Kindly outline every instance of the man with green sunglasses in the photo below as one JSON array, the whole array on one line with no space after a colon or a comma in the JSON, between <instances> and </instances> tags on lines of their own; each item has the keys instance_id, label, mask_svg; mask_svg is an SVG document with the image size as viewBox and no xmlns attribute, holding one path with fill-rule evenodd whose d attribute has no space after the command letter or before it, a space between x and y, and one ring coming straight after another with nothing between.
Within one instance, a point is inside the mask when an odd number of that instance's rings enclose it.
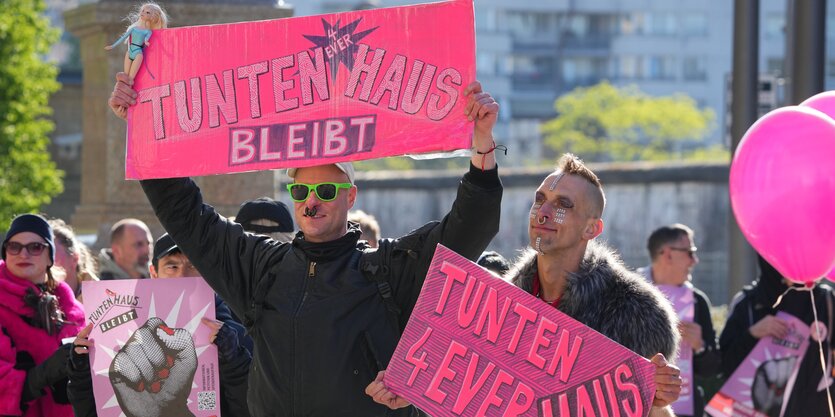
<instances>
[{"instance_id":1,"label":"man with green sunglasses","mask_svg":"<svg viewBox=\"0 0 835 417\"><path fill-rule=\"evenodd\" d=\"M465 116L474 123L473 154L468 171L463 177L450 212L441 221L433 221L398 239L381 239L376 250L360 239L361 230L346 219L357 198L353 166L348 162L287 170L294 183L287 187L294 202L295 218L300 230L291 244L249 234L204 204L199 188L189 178L140 181L162 225L207 281L245 323L255 343L247 400L252 416L415 416L418 411L411 406L392 411L365 394L365 387L386 367L419 293L438 242L475 261L498 231L502 190L495 161L492 131L497 119L498 103L474 81L459 96L467 100ZM110 100L111 107L126 108L135 103L136 92L120 76Z\"/></svg>"}]
</instances>

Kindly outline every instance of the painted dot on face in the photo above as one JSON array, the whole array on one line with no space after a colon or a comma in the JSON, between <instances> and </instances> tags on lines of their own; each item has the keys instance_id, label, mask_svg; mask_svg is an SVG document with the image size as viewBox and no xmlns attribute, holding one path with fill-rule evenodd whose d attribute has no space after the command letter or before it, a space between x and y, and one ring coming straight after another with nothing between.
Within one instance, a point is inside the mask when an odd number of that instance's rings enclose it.
<instances>
[{"instance_id":1,"label":"painted dot on face","mask_svg":"<svg viewBox=\"0 0 835 417\"><path fill-rule=\"evenodd\" d=\"M556 210L556 214L554 218L554 222L559 224L563 224L565 219L566 213L566 209L562 208Z\"/></svg>"}]
</instances>

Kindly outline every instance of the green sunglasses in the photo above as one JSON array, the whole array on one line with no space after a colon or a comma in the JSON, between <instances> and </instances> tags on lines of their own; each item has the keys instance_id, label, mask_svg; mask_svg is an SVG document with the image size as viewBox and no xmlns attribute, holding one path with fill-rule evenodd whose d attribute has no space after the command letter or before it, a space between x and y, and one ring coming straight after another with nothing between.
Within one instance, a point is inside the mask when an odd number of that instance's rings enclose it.
<instances>
[{"instance_id":1,"label":"green sunglasses","mask_svg":"<svg viewBox=\"0 0 835 417\"><path fill-rule=\"evenodd\" d=\"M337 196L339 189L348 189L352 187L352 183L341 183L325 182L323 183L314 184L296 183L288 184L287 188L293 201L301 203L307 200L311 191L314 191L319 200L325 202L333 201Z\"/></svg>"}]
</instances>

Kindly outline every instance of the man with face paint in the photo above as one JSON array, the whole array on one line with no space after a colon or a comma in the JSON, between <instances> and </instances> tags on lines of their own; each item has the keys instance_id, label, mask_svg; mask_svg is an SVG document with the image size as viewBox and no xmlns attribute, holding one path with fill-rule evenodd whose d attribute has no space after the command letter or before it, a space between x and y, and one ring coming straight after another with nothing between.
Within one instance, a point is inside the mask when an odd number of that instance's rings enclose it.
<instances>
[{"instance_id":1,"label":"man with face paint","mask_svg":"<svg viewBox=\"0 0 835 417\"><path fill-rule=\"evenodd\" d=\"M245 233L242 227L218 215L211 206L204 204L197 184L187 178L140 181L162 225L207 281L246 324L255 344L247 398L252 416L414 416L418 411L411 406L394 412L364 394L365 387L387 365L415 303L438 242L475 261L498 231L502 186L497 173L492 132L498 113L498 103L475 81L461 92L466 101L465 116L474 123L473 152L468 172L463 176L451 211L440 221L431 222L396 240L382 239L375 251L359 240L361 230L346 219L359 193L350 162L299 168L287 172L293 180L288 189L294 202L295 219L300 230L291 243L281 243L266 237ZM112 108L127 107L135 103L136 92L130 87L131 81L121 73L110 102Z\"/></svg>"},{"instance_id":2,"label":"man with face paint","mask_svg":"<svg viewBox=\"0 0 835 417\"><path fill-rule=\"evenodd\" d=\"M669 304L654 287L625 267L613 250L594 240L602 233L604 225L602 216L605 205L605 196L599 179L578 157L566 153L560 158L556 170L545 178L536 191L530 213L529 228L530 248L524 252L506 275L506 279L552 306L641 355L651 359L656 366L656 393L651 416L673 415L668 405L678 399L681 383L678 369L667 363L666 358L675 358L678 343L677 320Z\"/></svg>"},{"instance_id":3,"label":"man with face paint","mask_svg":"<svg viewBox=\"0 0 835 417\"><path fill-rule=\"evenodd\" d=\"M669 405L678 398L681 387L680 371L665 360L676 356L678 344L677 320L669 303L659 291L636 274L628 270L612 250L594 240L603 230L602 214L605 204L605 198L599 178L574 155L566 154L560 159L556 170L545 178L537 190L530 213L529 226L530 248L524 252L516 263L504 276L509 281L577 320L652 361L656 366L655 380L657 389L650 417L673 416ZM394 408L404 406L409 402L387 390L380 377L365 390L376 401Z\"/></svg>"}]
</instances>

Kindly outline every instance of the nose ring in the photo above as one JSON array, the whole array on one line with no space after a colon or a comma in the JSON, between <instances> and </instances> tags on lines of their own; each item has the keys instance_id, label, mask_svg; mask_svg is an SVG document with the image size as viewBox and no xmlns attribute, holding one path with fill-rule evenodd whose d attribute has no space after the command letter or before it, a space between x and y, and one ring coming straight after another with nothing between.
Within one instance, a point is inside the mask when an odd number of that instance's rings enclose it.
<instances>
[{"instance_id":1,"label":"nose ring","mask_svg":"<svg viewBox=\"0 0 835 417\"><path fill-rule=\"evenodd\" d=\"M548 218L548 216L540 216L537 220L538 224L542 225L545 224Z\"/></svg>"}]
</instances>

